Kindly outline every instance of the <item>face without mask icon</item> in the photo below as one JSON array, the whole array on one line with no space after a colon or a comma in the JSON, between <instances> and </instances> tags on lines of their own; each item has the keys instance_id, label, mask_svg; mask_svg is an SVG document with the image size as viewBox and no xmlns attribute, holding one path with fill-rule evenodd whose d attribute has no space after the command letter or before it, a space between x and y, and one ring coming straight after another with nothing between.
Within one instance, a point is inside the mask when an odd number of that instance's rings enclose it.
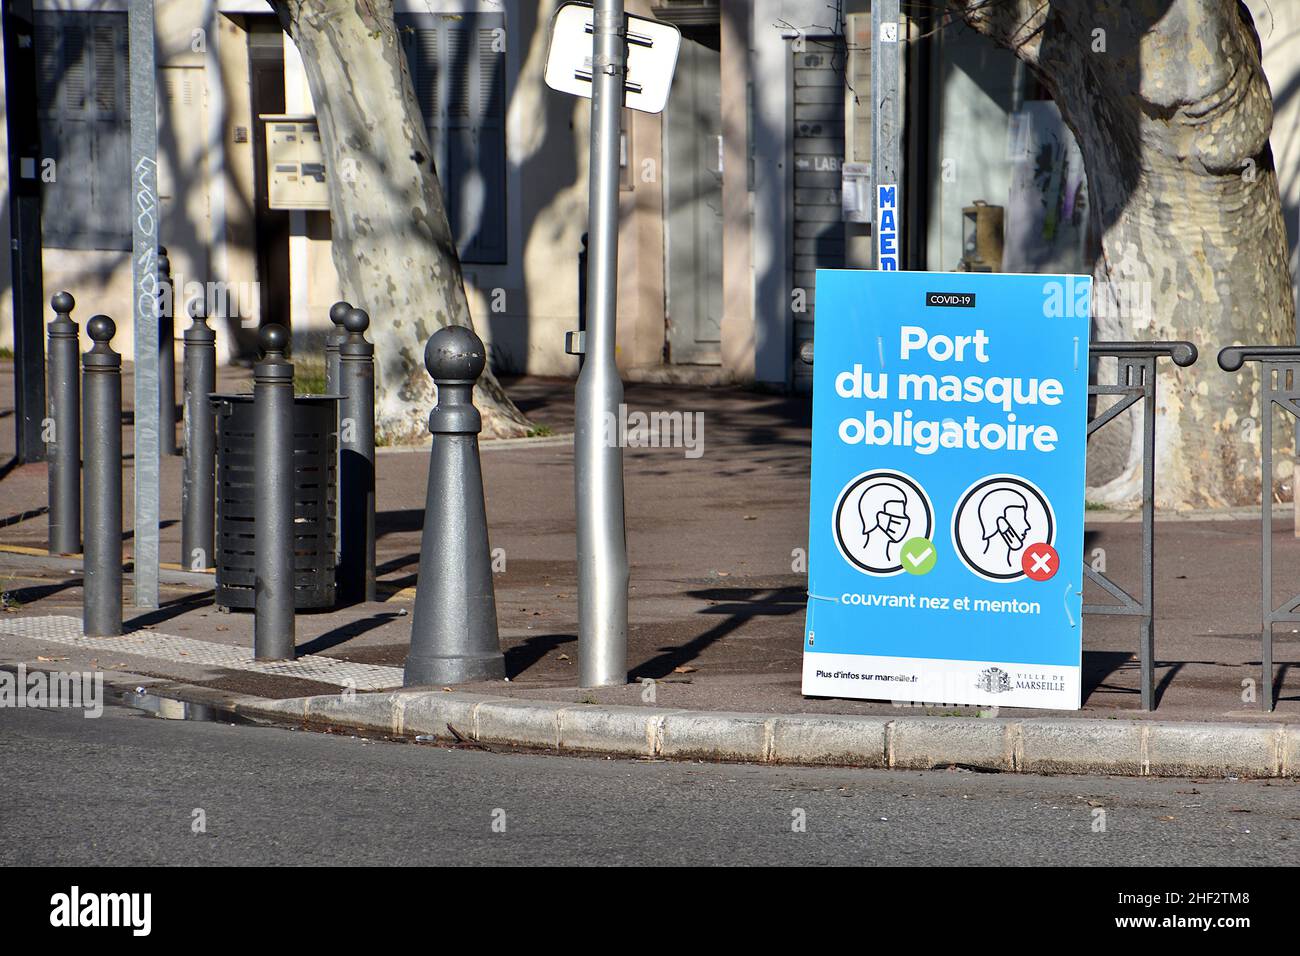
<instances>
[{"instance_id":1,"label":"face without mask icon","mask_svg":"<svg viewBox=\"0 0 1300 956\"><path fill-rule=\"evenodd\" d=\"M953 537L960 558L975 573L990 580L1007 581L1019 579L1024 575L1022 564L1024 548L1037 543L1051 544L1054 536L1054 521L1050 505L1035 485L1016 476L995 476L979 482L964 494L954 514Z\"/></svg>"},{"instance_id":2,"label":"face without mask icon","mask_svg":"<svg viewBox=\"0 0 1300 956\"><path fill-rule=\"evenodd\" d=\"M984 544L983 553L988 555L992 549L1003 560L1008 570L1019 566L1018 552L1024 547L1030 526L1027 516L1028 504L1023 494L1013 489L1003 487L992 490L980 500L977 509Z\"/></svg>"}]
</instances>

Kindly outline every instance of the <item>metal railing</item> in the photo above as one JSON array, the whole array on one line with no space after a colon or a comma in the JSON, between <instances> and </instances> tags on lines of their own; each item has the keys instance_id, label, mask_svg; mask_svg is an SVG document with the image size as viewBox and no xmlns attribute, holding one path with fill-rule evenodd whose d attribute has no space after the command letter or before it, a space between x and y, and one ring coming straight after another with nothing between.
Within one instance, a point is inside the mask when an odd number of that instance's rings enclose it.
<instances>
[{"instance_id":1,"label":"metal railing","mask_svg":"<svg viewBox=\"0 0 1300 956\"><path fill-rule=\"evenodd\" d=\"M1259 699L1265 710L1272 711L1275 706L1273 655L1273 624L1300 622L1300 593L1279 605L1275 603L1272 576L1272 473L1272 417L1275 404L1300 420L1300 346L1231 346L1220 350L1217 363L1225 372L1238 372L1247 361L1259 361L1261 368L1260 410L1261 458L1261 600L1262 608L1261 631L1261 658L1262 684Z\"/></svg>"},{"instance_id":2,"label":"metal railing","mask_svg":"<svg viewBox=\"0 0 1300 956\"><path fill-rule=\"evenodd\" d=\"M1118 602L1114 604L1084 603L1083 613L1139 617L1140 634L1139 645L1141 707L1145 711L1155 710L1154 604L1155 403L1158 359L1167 357L1180 367L1189 367L1198 359L1198 351L1192 343L1184 341L1160 342L1095 342L1090 345L1090 357L1117 359L1115 383L1088 385L1089 396L1118 396L1118 400L1088 422L1088 438L1140 401L1142 405L1143 440L1140 597L1135 597L1100 571L1094 569L1085 557L1083 563L1084 575Z\"/></svg>"}]
</instances>

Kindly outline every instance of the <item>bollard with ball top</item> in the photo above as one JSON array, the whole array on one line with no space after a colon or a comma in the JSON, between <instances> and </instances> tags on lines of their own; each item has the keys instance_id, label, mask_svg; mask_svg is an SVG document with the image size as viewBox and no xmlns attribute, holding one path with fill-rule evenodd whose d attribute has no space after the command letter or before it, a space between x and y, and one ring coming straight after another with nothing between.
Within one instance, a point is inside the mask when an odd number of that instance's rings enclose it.
<instances>
[{"instance_id":1,"label":"bollard with ball top","mask_svg":"<svg viewBox=\"0 0 1300 956\"><path fill-rule=\"evenodd\" d=\"M209 397L216 389L216 363L215 332L207 325L205 303L196 298L190 307L192 324L184 333L183 391L184 395L184 465L182 495L182 565L196 571L204 570L214 565L215 453L215 413Z\"/></svg>"},{"instance_id":2,"label":"bollard with ball top","mask_svg":"<svg viewBox=\"0 0 1300 956\"><path fill-rule=\"evenodd\" d=\"M325 386L324 391L326 395L335 395L340 393L340 345L348 334L343 326L344 318L353 308L349 302L341 300L333 304L328 312L331 325L326 335L325 356ZM335 557L336 565L341 561L342 553L341 545L342 539L341 510L337 501L334 524L335 536ZM336 460L336 469L341 467L341 454Z\"/></svg>"},{"instance_id":3,"label":"bollard with ball top","mask_svg":"<svg viewBox=\"0 0 1300 956\"><path fill-rule=\"evenodd\" d=\"M338 301L332 305L329 311L331 326L326 336L325 354L326 358L326 375L325 394L337 394L340 390L340 344L348 337L344 325L344 318L352 309L351 303L344 301Z\"/></svg>"},{"instance_id":4,"label":"bollard with ball top","mask_svg":"<svg viewBox=\"0 0 1300 956\"><path fill-rule=\"evenodd\" d=\"M343 325L347 336L339 346L338 390L342 397L339 409L339 550L338 577L344 598L350 601L376 601L375 566L375 487L374 346L364 338L371 319L365 311L353 308L343 317Z\"/></svg>"},{"instance_id":5,"label":"bollard with ball top","mask_svg":"<svg viewBox=\"0 0 1300 956\"><path fill-rule=\"evenodd\" d=\"M87 322L87 333L94 344L83 356L82 420L85 428L84 502L85 530L83 600L83 632L89 636L115 636L122 634L122 486L121 357L108 345L116 331L114 321L105 315L96 315Z\"/></svg>"},{"instance_id":6,"label":"bollard with ball top","mask_svg":"<svg viewBox=\"0 0 1300 956\"><path fill-rule=\"evenodd\" d=\"M294 367L283 356L289 340L287 329L277 324L268 324L260 329L259 340L264 357L254 368L254 467L257 477L254 509L255 521L255 592L254 655L257 660L288 660L295 655L295 568L293 480L294 472L293 385Z\"/></svg>"},{"instance_id":7,"label":"bollard with ball top","mask_svg":"<svg viewBox=\"0 0 1300 956\"><path fill-rule=\"evenodd\" d=\"M75 305L74 296L64 291L52 296L51 305L57 316L48 325L48 373L49 431L47 435L49 528L49 551L53 554L73 554L81 551L80 364L78 327L70 315Z\"/></svg>"},{"instance_id":8,"label":"bollard with ball top","mask_svg":"<svg viewBox=\"0 0 1300 956\"><path fill-rule=\"evenodd\" d=\"M484 344L472 330L455 325L437 330L425 348L425 363L437 386L438 400L428 419L432 440L426 507L410 648L403 681L406 686L456 683L505 677L504 658L500 650L478 443L482 417L472 402L473 386L487 364Z\"/></svg>"}]
</instances>

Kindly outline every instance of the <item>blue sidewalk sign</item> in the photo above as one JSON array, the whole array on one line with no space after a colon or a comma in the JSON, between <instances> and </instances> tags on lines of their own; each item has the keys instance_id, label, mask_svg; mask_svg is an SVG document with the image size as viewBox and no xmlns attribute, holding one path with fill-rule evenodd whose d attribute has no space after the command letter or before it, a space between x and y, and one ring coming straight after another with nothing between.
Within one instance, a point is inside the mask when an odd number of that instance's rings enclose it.
<instances>
[{"instance_id":1,"label":"blue sidewalk sign","mask_svg":"<svg viewBox=\"0 0 1300 956\"><path fill-rule=\"evenodd\" d=\"M820 270L817 274L808 604L804 637L804 695L1063 709L1080 708L1081 618L1090 279L1084 276Z\"/></svg>"}]
</instances>

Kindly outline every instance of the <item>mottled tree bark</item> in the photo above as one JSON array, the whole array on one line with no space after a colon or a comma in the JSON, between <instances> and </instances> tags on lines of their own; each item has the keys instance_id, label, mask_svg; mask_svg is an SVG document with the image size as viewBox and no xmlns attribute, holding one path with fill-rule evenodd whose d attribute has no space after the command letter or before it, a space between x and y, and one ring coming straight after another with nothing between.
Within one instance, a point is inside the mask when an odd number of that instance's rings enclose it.
<instances>
[{"instance_id":1,"label":"mottled tree bark","mask_svg":"<svg viewBox=\"0 0 1300 956\"><path fill-rule=\"evenodd\" d=\"M346 299L369 310L376 354L377 432L380 441L397 442L424 438L435 390L423 364L423 349L432 332L444 325L472 326L459 259L424 126L395 27L392 0L275 0L275 8L302 56L322 138L329 183L333 258ZM488 434L504 437L522 435L529 425L488 369L474 394Z\"/></svg>"},{"instance_id":2,"label":"mottled tree bark","mask_svg":"<svg viewBox=\"0 0 1300 956\"><path fill-rule=\"evenodd\" d=\"M1201 362L1189 370L1164 370L1159 383L1157 501L1166 506L1197 507L1259 503L1258 377L1252 368L1237 376L1220 372L1214 360L1220 346L1237 343L1294 343L1294 313L1281 202L1268 138L1272 124L1272 97L1261 67L1258 38L1246 7L1231 0L949 0L970 25L1016 52L1050 91L1079 143L1087 171L1090 211L1103 248L1094 268L1094 329L1096 338L1189 339L1202 350ZM1140 495L1141 444L1136 434L1125 472L1096 493L1099 500L1128 503ZM1281 443L1290 430L1274 430Z\"/></svg>"}]
</instances>

